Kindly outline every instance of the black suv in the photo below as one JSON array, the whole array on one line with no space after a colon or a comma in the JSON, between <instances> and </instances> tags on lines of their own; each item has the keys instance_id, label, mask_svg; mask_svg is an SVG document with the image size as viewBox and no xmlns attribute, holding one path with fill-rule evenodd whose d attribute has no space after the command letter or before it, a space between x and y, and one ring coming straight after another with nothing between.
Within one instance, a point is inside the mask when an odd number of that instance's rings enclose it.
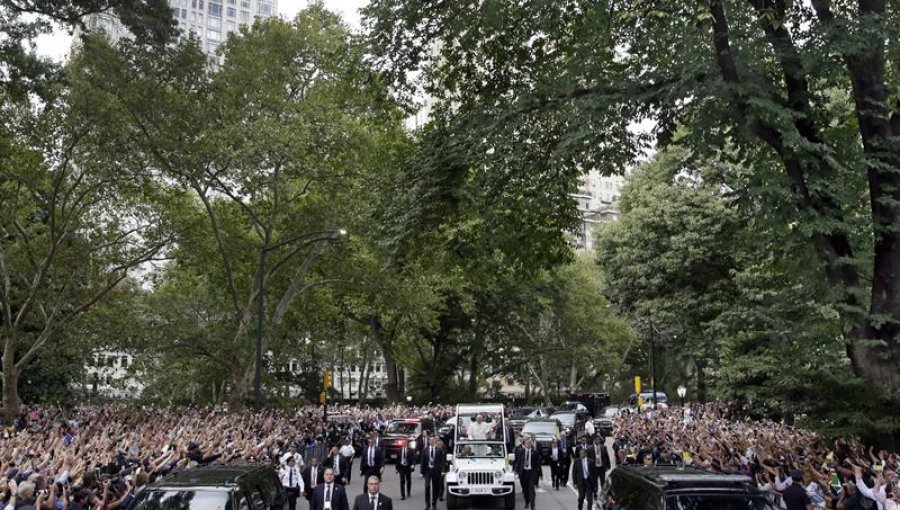
<instances>
[{"instance_id":1,"label":"black suv","mask_svg":"<svg viewBox=\"0 0 900 510\"><path fill-rule=\"evenodd\" d=\"M611 472L606 492L599 499L597 507L604 510L679 510L683 509L706 510L776 510L765 493L759 490L750 476L712 474L694 467L658 466L649 467L635 466L619 466Z\"/></svg>"},{"instance_id":2,"label":"black suv","mask_svg":"<svg viewBox=\"0 0 900 510\"><path fill-rule=\"evenodd\" d=\"M399 419L397 420L392 420L385 429L382 435L382 442L385 452L385 461L396 461L399 457L401 450L409 444L413 449L417 449L416 438L421 435L422 431L421 419Z\"/></svg>"},{"instance_id":3,"label":"black suv","mask_svg":"<svg viewBox=\"0 0 900 510\"><path fill-rule=\"evenodd\" d=\"M544 464L548 463L551 458L551 446L554 439L558 440L562 433L560 425L558 421L550 419L532 419L525 423L522 429L522 435L533 437L534 445L540 456Z\"/></svg>"},{"instance_id":4,"label":"black suv","mask_svg":"<svg viewBox=\"0 0 900 510\"><path fill-rule=\"evenodd\" d=\"M287 506L286 494L274 469L265 465L252 465L230 466L213 466L190 469L155 482L139 492L131 508L133 510L285 510Z\"/></svg>"}]
</instances>

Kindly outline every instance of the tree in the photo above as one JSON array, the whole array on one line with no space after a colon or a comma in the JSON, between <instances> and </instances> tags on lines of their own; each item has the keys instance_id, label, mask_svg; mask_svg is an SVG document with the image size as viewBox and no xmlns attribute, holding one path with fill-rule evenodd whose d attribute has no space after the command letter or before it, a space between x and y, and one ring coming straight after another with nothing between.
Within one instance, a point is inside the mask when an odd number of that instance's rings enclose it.
<instances>
[{"instance_id":1,"label":"tree","mask_svg":"<svg viewBox=\"0 0 900 510\"><path fill-rule=\"evenodd\" d=\"M735 205L722 196L715 183L704 182L698 168L693 168L687 152L674 148L658 154L654 160L635 171L622 192L620 203L621 221L605 225L598 235L597 259L608 279L606 293L622 312L641 322L646 337L659 336L658 329L669 332L663 339L654 339L655 348L665 347L666 356L657 356L657 365L662 360L675 360L680 354L692 361L698 396L703 401L706 397L705 368L715 361L717 349L708 325L732 305L738 292L732 273L742 268L746 257L742 219ZM656 377L659 384L664 380L659 371Z\"/></svg>"},{"instance_id":2,"label":"tree","mask_svg":"<svg viewBox=\"0 0 900 510\"><path fill-rule=\"evenodd\" d=\"M628 131L628 123L653 118L659 141L670 142L676 126L684 126L692 135L682 142L707 153L732 145L736 159L763 175L775 164L782 169L781 179L760 183L764 192L779 193L783 224L799 223L799 231L824 271L821 277L835 292L819 299L837 302L845 330L846 350L856 375L883 395L900 389L900 294L899 173L900 127L892 69L896 67L897 6L881 0L790 2L779 0L711 0L700 6L673 0L609 2L574 0L563 2L480 2L476 9L464 3L438 1L376 0L367 10L373 45L386 70L402 84L411 76L422 76L429 91L445 104L440 112L457 120L461 136L489 141L503 139L541 148L553 143L561 155L575 158L575 167L612 170L632 156L641 137ZM539 174L551 182L574 182L574 174L546 165L522 165L495 171L494 193L502 194L512 176L523 180ZM864 182L864 201L843 187L844 182ZM850 111L832 107L834 95L849 99ZM499 164L506 153L499 149L489 156ZM864 231L854 231L862 214ZM737 190L751 195L761 189Z\"/></svg>"},{"instance_id":3,"label":"tree","mask_svg":"<svg viewBox=\"0 0 900 510\"><path fill-rule=\"evenodd\" d=\"M36 107L4 104L3 150L0 154L0 266L0 300L2 357L3 402L7 417L17 412L20 402L18 392L19 372L48 345L65 336L62 332L81 315L90 311L138 268L166 256L164 250L173 242L177 231L157 206L171 199L142 167L121 168L117 163L128 159L117 152L121 137L97 137L98 125L102 120L91 105L66 92L53 101Z\"/></svg>"},{"instance_id":4,"label":"tree","mask_svg":"<svg viewBox=\"0 0 900 510\"><path fill-rule=\"evenodd\" d=\"M208 223L207 237L179 251L200 270L220 282L229 306L234 360L229 394L233 408L243 406L254 378L253 345L254 320L262 307L266 329L277 332L300 295L333 281L314 270L325 254L328 241L342 240L341 211L333 207L351 195L354 176L366 168L368 154L378 151L379 144L403 136L399 115L377 80L370 79L360 51L338 18L316 3L289 22L275 19L261 22L225 43L222 65L214 71L206 68L206 59L193 41L169 49L164 59L155 58L139 46L123 46L120 51L101 44L85 45L85 64L81 76L85 89L111 101L115 129L125 129L129 136L128 150L145 158L142 163L156 169L197 198ZM262 336L262 352L268 351L275 333Z\"/></svg>"}]
</instances>

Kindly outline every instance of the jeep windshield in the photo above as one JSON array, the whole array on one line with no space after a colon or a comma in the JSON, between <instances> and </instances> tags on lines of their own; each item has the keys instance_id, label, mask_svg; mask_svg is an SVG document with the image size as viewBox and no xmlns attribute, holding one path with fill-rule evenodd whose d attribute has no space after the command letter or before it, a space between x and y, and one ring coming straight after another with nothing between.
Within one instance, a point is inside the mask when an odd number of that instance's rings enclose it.
<instances>
[{"instance_id":1,"label":"jeep windshield","mask_svg":"<svg viewBox=\"0 0 900 510\"><path fill-rule=\"evenodd\" d=\"M666 510L776 510L765 496L753 496L745 494L684 494L682 495L670 495L666 497Z\"/></svg>"},{"instance_id":2,"label":"jeep windshield","mask_svg":"<svg viewBox=\"0 0 900 510\"><path fill-rule=\"evenodd\" d=\"M458 444L456 451L456 458L460 459L483 458L504 458L504 446L498 443L494 444L479 444L467 443L465 444Z\"/></svg>"},{"instance_id":3,"label":"jeep windshield","mask_svg":"<svg viewBox=\"0 0 900 510\"><path fill-rule=\"evenodd\" d=\"M132 508L134 510L232 510L229 496L227 491L201 490L169 490L163 489L144 491L139 494Z\"/></svg>"},{"instance_id":4,"label":"jeep windshield","mask_svg":"<svg viewBox=\"0 0 900 510\"><path fill-rule=\"evenodd\" d=\"M414 422L393 422L388 425L383 435L409 436L417 434L418 423Z\"/></svg>"}]
</instances>

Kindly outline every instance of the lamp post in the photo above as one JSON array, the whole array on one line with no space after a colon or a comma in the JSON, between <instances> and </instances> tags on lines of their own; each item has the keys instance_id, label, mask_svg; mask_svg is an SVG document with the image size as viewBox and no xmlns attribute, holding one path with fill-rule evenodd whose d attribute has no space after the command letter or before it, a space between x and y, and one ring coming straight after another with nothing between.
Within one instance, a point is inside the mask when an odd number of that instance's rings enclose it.
<instances>
[{"instance_id":1,"label":"lamp post","mask_svg":"<svg viewBox=\"0 0 900 510\"><path fill-rule=\"evenodd\" d=\"M677 394L680 398L682 407L684 406L684 397L685 399L687 388L683 385L679 385L676 390Z\"/></svg>"},{"instance_id":2,"label":"lamp post","mask_svg":"<svg viewBox=\"0 0 900 510\"><path fill-rule=\"evenodd\" d=\"M267 260L269 252L296 242L305 240L307 244L323 241L342 239L347 235L347 231L343 229L332 229L322 231L308 232L292 236L280 242L270 245L270 233L266 232L264 242L260 249L260 265L257 284L259 290L258 303L257 329L255 353L254 388L254 408L258 411L261 407L261 385L262 343L264 332L266 269Z\"/></svg>"}]
</instances>

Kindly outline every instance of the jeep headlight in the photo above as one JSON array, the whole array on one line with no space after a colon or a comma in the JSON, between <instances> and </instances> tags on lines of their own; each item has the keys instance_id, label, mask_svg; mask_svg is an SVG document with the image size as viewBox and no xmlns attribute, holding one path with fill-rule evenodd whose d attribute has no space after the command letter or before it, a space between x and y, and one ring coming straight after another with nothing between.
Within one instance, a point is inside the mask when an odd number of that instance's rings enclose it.
<instances>
[{"instance_id":1,"label":"jeep headlight","mask_svg":"<svg viewBox=\"0 0 900 510\"><path fill-rule=\"evenodd\" d=\"M416 449L417 447L417 441L413 440L409 442L409 447L412 449Z\"/></svg>"},{"instance_id":2,"label":"jeep headlight","mask_svg":"<svg viewBox=\"0 0 900 510\"><path fill-rule=\"evenodd\" d=\"M458 473L458 479L459 483L464 484L466 483L467 479L467 474L465 471L461 471L459 472Z\"/></svg>"},{"instance_id":3,"label":"jeep headlight","mask_svg":"<svg viewBox=\"0 0 900 510\"><path fill-rule=\"evenodd\" d=\"M503 475L503 471L499 471L499 470L494 473L494 477L497 482L498 482L502 481Z\"/></svg>"}]
</instances>

